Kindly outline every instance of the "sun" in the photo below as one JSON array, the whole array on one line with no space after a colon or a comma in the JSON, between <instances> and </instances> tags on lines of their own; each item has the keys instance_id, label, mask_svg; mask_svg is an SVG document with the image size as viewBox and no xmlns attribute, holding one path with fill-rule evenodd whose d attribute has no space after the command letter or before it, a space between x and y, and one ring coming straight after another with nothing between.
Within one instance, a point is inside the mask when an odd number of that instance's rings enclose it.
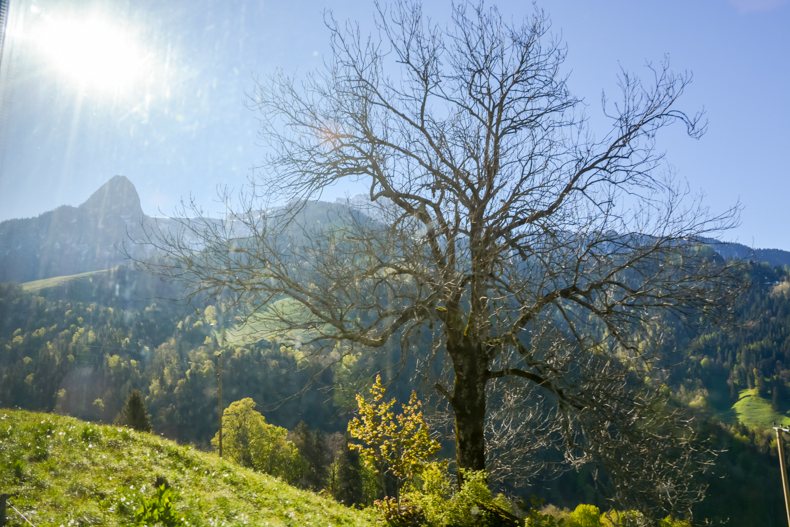
<instances>
[{"instance_id":1,"label":"sun","mask_svg":"<svg viewBox=\"0 0 790 527\"><path fill-rule=\"evenodd\" d=\"M92 15L85 18L54 16L47 17L40 22L31 36L34 43L52 66L81 89L116 94L131 91L143 80L147 66L148 60L145 53L131 32L108 18L97 15Z\"/></svg>"}]
</instances>

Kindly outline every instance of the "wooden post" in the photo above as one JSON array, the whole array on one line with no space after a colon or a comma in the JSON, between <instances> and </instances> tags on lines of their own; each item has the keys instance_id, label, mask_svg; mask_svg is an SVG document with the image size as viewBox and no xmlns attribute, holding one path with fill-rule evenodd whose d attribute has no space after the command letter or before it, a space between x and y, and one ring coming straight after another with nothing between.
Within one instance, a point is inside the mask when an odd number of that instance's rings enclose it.
<instances>
[{"instance_id":1,"label":"wooden post","mask_svg":"<svg viewBox=\"0 0 790 527\"><path fill-rule=\"evenodd\" d=\"M223 316L221 294L217 298L216 317L219 333L219 337L217 340L219 350L216 354L217 364L216 372L217 380L217 393L218 415L219 424L218 437L218 449L219 457L222 458L223 454L223 416L222 375L222 364L225 341L225 326Z\"/></svg>"},{"instance_id":2,"label":"wooden post","mask_svg":"<svg viewBox=\"0 0 790 527\"><path fill-rule=\"evenodd\" d=\"M217 392L218 414L219 421L218 440L218 449L219 457L222 458L223 452L223 412L222 389L222 351L219 351L216 356L217 360Z\"/></svg>"},{"instance_id":3,"label":"wooden post","mask_svg":"<svg viewBox=\"0 0 790 527\"><path fill-rule=\"evenodd\" d=\"M7 499L11 496L8 494L0 494L0 527L4 527L6 524L6 517Z\"/></svg>"},{"instance_id":4,"label":"wooden post","mask_svg":"<svg viewBox=\"0 0 790 527\"><path fill-rule=\"evenodd\" d=\"M788 432L788 430L780 427L774 427L776 433L777 445L781 476L788 526L790 527L790 490L788 486L788 481L787 470L785 464L785 457L783 437L782 436L783 432Z\"/></svg>"}]
</instances>

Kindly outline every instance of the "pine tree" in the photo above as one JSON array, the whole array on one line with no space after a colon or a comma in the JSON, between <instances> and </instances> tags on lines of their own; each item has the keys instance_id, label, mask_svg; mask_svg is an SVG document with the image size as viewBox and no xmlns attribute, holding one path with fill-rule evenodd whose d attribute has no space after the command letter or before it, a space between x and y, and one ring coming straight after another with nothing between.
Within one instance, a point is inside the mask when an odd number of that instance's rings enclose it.
<instances>
[{"instance_id":1,"label":"pine tree","mask_svg":"<svg viewBox=\"0 0 790 527\"><path fill-rule=\"evenodd\" d=\"M152 428L149 417L147 413L142 394L137 390L133 390L129 395L124 405L115 420L116 424L127 426L139 431L150 432Z\"/></svg>"},{"instance_id":2,"label":"pine tree","mask_svg":"<svg viewBox=\"0 0 790 527\"><path fill-rule=\"evenodd\" d=\"M330 467L329 472L329 489L333 497L339 502L349 506L363 504L365 500L362 470L359 452L349 449L346 443L341 448L335 460Z\"/></svg>"},{"instance_id":3,"label":"pine tree","mask_svg":"<svg viewBox=\"0 0 790 527\"><path fill-rule=\"evenodd\" d=\"M304 421L300 421L297 425L289 434L289 438L297 447L305 463L298 483L302 488L309 488L316 491L320 490L326 483L328 468L331 461L324 436L320 431L311 430Z\"/></svg>"}]
</instances>

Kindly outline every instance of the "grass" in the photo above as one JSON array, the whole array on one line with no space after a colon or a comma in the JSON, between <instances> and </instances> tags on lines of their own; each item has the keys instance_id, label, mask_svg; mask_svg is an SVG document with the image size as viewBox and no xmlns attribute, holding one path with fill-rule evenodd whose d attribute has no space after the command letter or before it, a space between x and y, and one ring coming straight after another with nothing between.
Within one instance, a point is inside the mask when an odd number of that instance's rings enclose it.
<instances>
[{"instance_id":1,"label":"grass","mask_svg":"<svg viewBox=\"0 0 790 527\"><path fill-rule=\"evenodd\" d=\"M747 389L739 392L739 399L732 407L740 423L751 429L766 430L776 425L785 426L790 426L790 416L785 415L775 411L768 400L759 396L756 389Z\"/></svg>"},{"instance_id":2,"label":"grass","mask_svg":"<svg viewBox=\"0 0 790 527\"><path fill-rule=\"evenodd\" d=\"M69 282L109 272L110 268L104 270L92 271L71 275L65 275L21 283L22 290L29 292L37 292L62 285Z\"/></svg>"},{"instance_id":3,"label":"grass","mask_svg":"<svg viewBox=\"0 0 790 527\"><path fill-rule=\"evenodd\" d=\"M228 343L235 345L248 345L264 340L270 341L274 340L288 342L298 342L306 340L313 336L309 331L301 329L291 329L289 325L282 321L282 317L292 320L306 323L311 320L311 315L307 309L296 301L290 298L284 298L274 302L266 309L259 313L253 313L242 323L228 330L225 337Z\"/></svg>"},{"instance_id":4,"label":"grass","mask_svg":"<svg viewBox=\"0 0 790 527\"><path fill-rule=\"evenodd\" d=\"M134 525L134 512L143 500L154 495L154 483L158 477L165 478L173 490L176 512L187 526L226 526L245 525L268 526L363 526L376 524L371 512L351 509L313 493L294 488L275 478L246 469L207 453L153 435L119 427L94 424L59 415L0 409L0 490L13 494L10 502L35 525L85 526L90 525ZM9 510L9 525L21 525L21 521Z\"/></svg>"}]
</instances>

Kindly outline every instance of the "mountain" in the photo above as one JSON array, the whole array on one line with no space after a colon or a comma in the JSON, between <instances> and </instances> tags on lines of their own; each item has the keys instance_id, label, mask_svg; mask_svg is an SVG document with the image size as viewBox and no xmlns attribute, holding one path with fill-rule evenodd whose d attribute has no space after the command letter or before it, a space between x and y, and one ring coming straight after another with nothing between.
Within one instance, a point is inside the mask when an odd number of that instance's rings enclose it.
<instances>
[{"instance_id":1,"label":"mountain","mask_svg":"<svg viewBox=\"0 0 790 527\"><path fill-rule=\"evenodd\" d=\"M291 345L244 337L256 319L239 316L228 306L221 312L227 322L227 334L216 331L219 298L197 297L195 305L165 301L179 295L166 293L159 278L123 266L106 272L92 272L23 284L0 284L0 368L0 406L52 410L110 423L131 387L143 391L155 430L171 438L206 446L217 426L215 361L223 339L230 347L222 366L227 402L246 397L267 402L266 420L292 429L300 419L325 433L343 430L359 387L377 371L389 372L395 379L390 391L405 399L414 387L412 363L405 362L397 344L373 354L362 353L327 369L325 360L308 361L309 354ZM724 258L735 258L748 284L737 296L729 318L711 322L694 320L682 327L670 316L662 326L656 371L679 400L703 416L711 447L723 452L705 483L710 485L709 499L700 505L699 517L728 518L731 525L777 525L782 515L782 494L773 481L763 476L775 469L776 458L769 457L772 425L790 419L790 269L757 261L758 251L713 240L704 240ZM60 496L38 494L39 489L77 488L81 497L95 491L114 496L115 487L96 487L86 480L51 481L42 471L50 464L33 459L37 451L5 461L0 429L0 466L10 466L20 475L0 475L0 487L22 486L25 509L45 510L36 503L62 503ZM134 217L134 196L122 179L96 193L80 207L62 208L114 222ZM540 481L540 497L566 507L594 496L590 481L574 473L556 483ZM334 225L354 210L345 204L301 203L294 236L314 225ZM37 436L23 435L21 443L48 453L58 446L45 425ZM206 483L165 474L187 506L185 496ZM120 455L133 459L138 451L134 445L118 442ZM104 443L92 442L93 427L84 434L95 448ZM139 488L140 480L130 475L125 482ZM108 517L96 516L95 523L113 524ZM85 441L82 435L66 434L75 441ZM259 338L266 328L252 327ZM14 439L23 426L14 424ZM432 349L427 341L417 348ZM143 223L156 220L141 215ZM117 440L102 433L108 443ZM30 424L44 420L35 415Z\"/></svg>"},{"instance_id":2,"label":"mountain","mask_svg":"<svg viewBox=\"0 0 790 527\"><path fill-rule=\"evenodd\" d=\"M752 248L742 244L730 242L724 242L710 238L703 238L702 241L708 244L720 255L726 260L730 260L734 259L766 263L773 266L790 266L790 251L786 251L772 248L766 249Z\"/></svg>"},{"instance_id":3,"label":"mountain","mask_svg":"<svg viewBox=\"0 0 790 527\"><path fill-rule=\"evenodd\" d=\"M34 218L10 220L0 223L0 281L22 282L55 276L73 274L108 268L121 263L125 259L122 248L129 236L139 232L145 218L135 186L125 176L115 176L95 192L80 207L63 206Z\"/></svg>"},{"instance_id":4,"label":"mountain","mask_svg":"<svg viewBox=\"0 0 790 527\"><path fill-rule=\"evenodd\" d=\"M166 231L179 228L179 223L188 220L149 218L143 213L138 193L130 180L123 176L114 176L78 207L63 206L33 218L8 220L0 223L0 282L22 282L108 269L127 260L126 250L139 257L144 249L130 241L143 238L143 229L149 227ZM790 265L790 252L776 249L753 249L744 245L709 239L702 239L724 258L768 263L775 266ZM310 202L302 204L298 214L305 226L315 221L328 221L339 214L366 215L368 212L361 203L337 203ZM218 221L206 218L199 220L206 226Z\"/></svg>"}]
</instances>

